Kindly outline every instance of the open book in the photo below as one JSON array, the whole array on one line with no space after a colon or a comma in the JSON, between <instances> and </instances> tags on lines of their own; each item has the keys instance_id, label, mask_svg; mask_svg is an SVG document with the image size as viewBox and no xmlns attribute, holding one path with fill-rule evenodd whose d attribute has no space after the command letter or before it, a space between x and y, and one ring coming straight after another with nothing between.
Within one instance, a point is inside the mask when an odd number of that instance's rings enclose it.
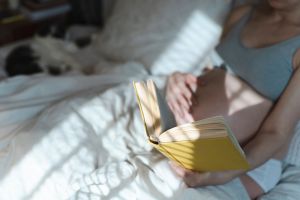
<instances>
[{"instance_id":1,"label":"open book","mask_svg":"<svg viewBox=\"0 0 300 200\"><path fill-rule=\"evenodd\" d=\"M218 171L225 170L248 169L249 165L244 154L244 153L229 127L222 116L218 116L197 121L177 126L173 115L164 99L160 94L152 80L148 80L147 82L133 82L138 103L148 139L151 144L159 151L167 157L187 169L190 169L196 171Z\"/></svg>"}]
</instances>

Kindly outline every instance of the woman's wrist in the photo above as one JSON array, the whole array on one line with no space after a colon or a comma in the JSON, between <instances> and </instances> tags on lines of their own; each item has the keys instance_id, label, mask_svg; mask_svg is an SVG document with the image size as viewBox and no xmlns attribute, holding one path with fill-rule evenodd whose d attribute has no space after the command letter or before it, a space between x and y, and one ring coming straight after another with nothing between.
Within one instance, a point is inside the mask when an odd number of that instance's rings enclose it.
<instances>
[{"instance_id":1,"label":"woman's wrist","mask_svg":"<svg viewBox=\"0 0 300 200\"><path fill-rule=\"evenodd\" d=\"M248 161L250 165L250 169L253 169L261 165L274 156L286 143L286 138L282 138L282 135L277 133L276 131L260 131L255 137L244 146L244 151L246 155L247 161Z\"/></svg>"}]
</instances>

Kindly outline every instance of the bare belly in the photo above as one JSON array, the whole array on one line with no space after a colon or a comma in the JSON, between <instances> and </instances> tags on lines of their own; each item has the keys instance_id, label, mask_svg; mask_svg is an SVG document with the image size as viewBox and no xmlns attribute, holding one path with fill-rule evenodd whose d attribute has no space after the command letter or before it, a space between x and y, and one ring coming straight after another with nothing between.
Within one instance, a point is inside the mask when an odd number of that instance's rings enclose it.
<instances>
[{"instance_id":1,"label":"bare belly","mask_svg":"<svg viewBox=\"0 0 300 200\"><path fill-rule=\"evenodd\" d=\"M222 115L229 124L240 143L243 143L256 133L272 106L272 102L256 92L244 82L238 78L225 72L223 69L214 69L199 78L205 82L205 85L198 87L195 93L196 94L197 104L191 106L191 113L194 119L197 120L218 115Z\"/></svg>"}]
</instances>

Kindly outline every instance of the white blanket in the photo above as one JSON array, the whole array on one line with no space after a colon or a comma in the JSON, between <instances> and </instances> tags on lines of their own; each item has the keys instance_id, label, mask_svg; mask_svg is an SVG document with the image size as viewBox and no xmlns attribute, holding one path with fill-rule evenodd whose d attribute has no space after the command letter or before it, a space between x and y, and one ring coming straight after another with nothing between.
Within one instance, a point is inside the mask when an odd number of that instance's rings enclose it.
<instances>
[{"instance_id":1,"label":"white blanket","mask_svg":"<svg viewBox=\"0 0 300 200\"><path fill-rule=\"evenodd\" d=\"M125 193L130 192L135 196L140 183L134 180L149 182L154 181L156 186L157 181L161 182L160 176L153 176L155 180L151 180L149 174L154 173L150 168L151 162L156 163L150 155L144 132L132 90L130 80L144 79L147 75L142 66L136 63L130 63L115 69L113 73L88 77L77 75L53 78L40 75L33 77L21 77L5 81L0 84L1 89L1 131L0 183L1 199L62 199L69 198L77 192L81 196L88 190L90 194L97 193L101 196L124 194L119 192L122 188L119 184L126 186L133 182L132 187L126 187ZM107 177L109 182L103 186L112 188L102 188L102 183L94 192L90 182L97 181L104 181ZM143 194L154 194L152 192L140 190ZM170 187L168 196L173 193Z\"/></svg>"}]
</instances>

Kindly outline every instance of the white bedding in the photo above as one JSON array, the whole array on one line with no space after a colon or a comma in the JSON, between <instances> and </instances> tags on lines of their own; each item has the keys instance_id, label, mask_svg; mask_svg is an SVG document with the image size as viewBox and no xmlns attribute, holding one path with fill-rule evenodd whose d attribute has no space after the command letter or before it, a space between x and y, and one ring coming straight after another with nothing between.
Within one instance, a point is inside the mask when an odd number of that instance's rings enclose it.
<instances>
[{"instance_id":1,"label":"white bedding","mask_svg":"<svg viewBox=\"0 0 300 200\"><path fill-rule=\"evenodd\" d=\"M117 67L111 73L89 77L78 75L53 78L40 75L33 77L21 77L2 82L0 86L8 91L2 93L0 103L3 113L1 111L1 154L0 183L1 199L56 199L77 198L81 199L93 194L110 199L110 197L132 199L146 197L156 199L159 194L168 197L174 195L174 191L179 192L178 187L180 182L168 181L175 178L169 174L166 180L162 179L162 175L171 170L161 171L153 171L157 164L167 167L164 163L158 164L162 157L149 152L151 148L147 143L130 82L134 79L139 80L145 78L147 74L142 65L135 63L130 63ZM164 78L160 78L156 81L163 83ZM152 184L157 186L148 188Z\"/></svg>"},{"instance_id":2,"label":"white bedding","mask_svg":"<svg viewBox=\"0 0 300 200\"><path fill-rule=\"evenodd\" d=\"M40 102L39 110L27 118L19 118L16 128L8 132L3 128L0 133L10 133L1 137L1 170L0 183L1 199L15 200L22 199L127 199L195 199L202 197L197 190L187 189L172 173L166 160L159 154L150 151L151 147L147 144L143 128L134 97L132 88L129 80L145 78L146 74L139 65L130 63L128 67L122 66L121 70L125 69L135 74L134 77L139 74L136 78L128 77L124 78L124 73L93 77L98 84L92 84L85 87L89 90L84 92L80 89L64 97L54 93L53 96L60 96L60 100L56 100L49 105L49 101ZM265 198L275 200L279 196L286 196L285 191L293 191L291 200L299 197L297 186L291 184L300 180L299 174L300 170L296 168L291 168L279 188L274 193L278 196ZM88 77L74 76L72 80L83 81ZM216 192L218 199L232 199ZM36 105L24 105L29 110ZM164 78L158 78L157 82L162 83ZM40 85L40 88L48 88L48 85ZM21 110L20 115L27 113ZM24 88L23 84L16 88ZM116 84L121 80L123 84ZM52 91L58 90L56 86ZM132 68L134 65L139 68Z\"/></svg>"},{"instance_id":3,"label":"white bedding","mask_svg":"<svg viewBox=\"0 0 300 200\"><path fill-rule=\"evenodd\" d=\"M1 93L0 105L5 114L1 115L0 172L0 183L1 199L15 200L24 199L58 199L171 199L196 199L203 196L193 189L187 189L181 181L177 179L169 168L167 160L156 152L151 151L150 145L146 142L146 138L131 84L131 80L138 80L152 77L161 88L164 84L165 77L150 76L141 64L131 62L117 67L109 73L90 77L79 75L72 75L53 78L40 75L33 77L21 77L0 83L0 88L10 88L9 92ZM277 196L283 195L285 190L297 190L295 186L287 184L300 180L300 170L296 168L291 168L285 178L290 181L281 185L277 191ZM218 199L233 199L226 196L221 191L232 194L224 189L213 192L218 195ZM237 187L229 187L241 190L244 188ZM271 196L265 199L278 199Z\"/></svg>"},{"instance_id":4,"label":"white bedding","mask_svg":"<svg viewBox=\"0 0 300 200\"><path fill-rule=\"evenodd\" d=\"M139 80L151 77L158 83L159 88L163 88L165 81L165 75L176 70L199 72L201 63L207 60L203 53L207 54L217 42L221 29L219 24L222 20L217 17L224 14L230 5L230 1L222 1L222 5L218 4L214 13L212 7L220 0L187 0L191 3L190 8L183 3L188 1L174 0L163 1L143 0L145 4L164 11L170 9L165 2L169 2L173 7L177 4L183 6L181 12L189 16L190 9L199 7L210 12L210 17L214 19L210 27L208 36L201 45L203 52L195 49L200 39L193 43L182 40L182 36L166 32L167 35L151 32L155 30L165 31L175 26L174 32L179 28L178 24L170 25L165 29L162 24L170 21L175 13L163 17L159 20L153 17L153 23L159 23L149 30L139 26L145 24L147 19L137 19L140 23L134 26L138 12L129 12L133 15L127 19L124 15L128 14L124 10L110 19L115 23L109 25L103 32L96 36L94 48L99 55L121 63L117 65L109 62L99 61L98 70L102 74L91 76L85 76L78 74L71 74L61 77L50 77L43 75L38 75L30 77L17 77L0 82L0 199L8 200L31 199L55 200L68 199L191 199L199 197L196 190L187 190L182 182L176 178L170 169L166 160L159 154L152 152L150 145L146 142L146 138L131 85L131 80ZM208 22L206 16L198 13L188 23L192 29L204 37L206 28L194 28L193 19ZM125 5L125 1L119 0L119 6L126 6L127 11L141 4L139 0L128 0L131 6ZM166 38L175 40L170 47L161 53L162 42ZM216 55L212 54L209 60L218 62ZM120 26L120 19L124 19L128 26ZM173 60L179 56L184 61L179 63ZM130 46L127 39L133 40L136 46ZM130 26L133 36L125 31ZM190 34L189 28L179 33ZM150 7L145 6L139 12L143 12ZM113 33L110 40L106 40L109 34ZM156 52L160 52L162 57L157 57ZM181 53L188 49L189 53Z\"/></svg>"},{"instance_id":5,"label":"white bedding","mask_svg":"<svg viewBox=\"0 0 300 200\"><path fill-rule=\"evenodd\" d=\"M139 79L146 74L141 66L134 63L129 63L119 68L127 72L120 71L109 74L89 77L78 75L71 75L67 77L61 77L53 78L40 75L33 77L19 77L2 82L0 86L2 90L0 102L1 108L1 137L1 169L1 179L0 190L4 199L22 199L22 195L36 197L32 199L45 199L45 192L62 197L60 192L55 192L56 188L63 192L63 197L70 194L69 189L70 179L95 170L98 158L101 165L105 163L102 159L106 157L103 151L104 147L100 144L110 129L119 130L125 130L113 123L120 113L125 113L124 109L128 109L124 103L133 103L133 96L128 90L128 84L134 75ZM97 139L93 133L93 129L99 134L105 134ZM48 194L47 199L62 199ZM105 145L112 145L108 137ZM116 153L121 150L121 146L115 150ZM117 84L125 82L125 85L117 86ZM112 150L111 156L115 155ZM67 168L72 166L72 170ZM132 73L126 76L128 72Z\"/></svg>"}]
</instances>

